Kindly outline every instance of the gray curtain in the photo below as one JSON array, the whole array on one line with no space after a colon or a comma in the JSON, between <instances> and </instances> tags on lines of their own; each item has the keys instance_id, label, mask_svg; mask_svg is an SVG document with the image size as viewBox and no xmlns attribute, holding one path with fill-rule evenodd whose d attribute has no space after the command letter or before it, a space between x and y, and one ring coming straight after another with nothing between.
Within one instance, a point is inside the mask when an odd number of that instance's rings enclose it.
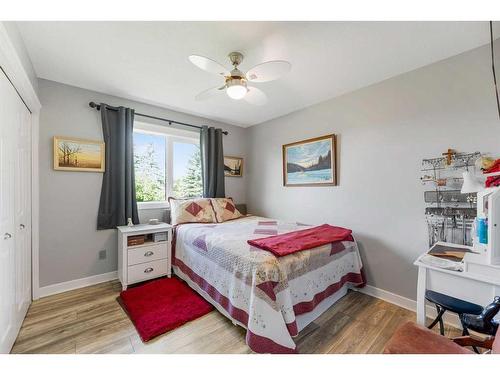
<instances>
[{"instance_id":1,"label":"gray curtain","mask_svg":"<svg viewBox=\"0 0 500 375\"><path fill-rule=\"evenodd\" d=\"M127 224L127 219L131 218L134 224L139 224L135 187L133 145L133 132L134 110L129 108L120 107L116 108L101 103L100 111L106 152L105 165L105 172L103 176L97 224L97 229L113 229L117 226Z\"/></svg>"},{"instance_id":2,"label":"gray curtain","mask_svg":"<svg viewBox=\"0 0 500 375\"><path fill-rule=\"evenodd\" d=\"M207 198L216 198L225 197L224 173L223 146L223 136L222 129L218 129L211 127L203 126L200 133L200 147L202 167L203 192L203 196Z\"/></svg>"}]
</instances>

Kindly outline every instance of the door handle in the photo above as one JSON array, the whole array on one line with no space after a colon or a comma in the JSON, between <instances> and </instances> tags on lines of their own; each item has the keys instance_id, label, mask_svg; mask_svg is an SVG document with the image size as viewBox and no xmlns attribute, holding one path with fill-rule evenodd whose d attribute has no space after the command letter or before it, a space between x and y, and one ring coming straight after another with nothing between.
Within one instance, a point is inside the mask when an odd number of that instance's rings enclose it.
<instances>
[{"instance_id":1,"label":"door handle","mask_svg":"<svg viewBox=\"0 0 500 375\"><path fill-rule=\"evenodd\" d=\"M10 239L12 236L11 234L6 232L4 235L4 240Z\"/></svg>"},{"instance_id":2,"label":"door handle","mask_svg":"<svg viewBox=\"0 0 500 375\"><path fill-rule=\"evenodd\" d=\"M19 225L20 229L24 229L25 227L25 225L23 224L21 224Z\"/></svg>"}]
</instances>

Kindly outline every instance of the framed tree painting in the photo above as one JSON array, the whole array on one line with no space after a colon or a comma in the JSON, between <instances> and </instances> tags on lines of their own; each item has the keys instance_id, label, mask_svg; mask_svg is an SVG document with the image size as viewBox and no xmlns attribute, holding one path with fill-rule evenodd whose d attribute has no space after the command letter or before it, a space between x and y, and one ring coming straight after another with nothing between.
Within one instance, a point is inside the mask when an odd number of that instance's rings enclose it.
<instances>
[{"instance_id":1,"label":"framed tree painting","mask_svg":"<svg viewBox=\"0 0 500 375\"><path fill-rule=\"evenodd\" d=\"M284 186L332 186L337 185L336 150L336 136L333 134L320 137L287 144L282 146L283 156L283 182Z\"/></svg>"},{"instance_id":2,"label":"framed tree painting","mask_svg":"<svg viewBox=\"0 0 500 375\"><path fill-rule=\"evenodd\" d=\"M54 164L54 170L93 172L105 172L105 146L104 142L73 138L56 136L53 140Z\"/></svg>"},{"instance_id":3,"label":"framed tree painting","mask_svg":"<svg viewBox=\"0 0 500 375\"><path fill-rule=\"evenodd\" d=\"M224 156L224 175L227 177L242 177L243 169L243 158L239 157L228 156Z\"/></svg>"}]
</instances>

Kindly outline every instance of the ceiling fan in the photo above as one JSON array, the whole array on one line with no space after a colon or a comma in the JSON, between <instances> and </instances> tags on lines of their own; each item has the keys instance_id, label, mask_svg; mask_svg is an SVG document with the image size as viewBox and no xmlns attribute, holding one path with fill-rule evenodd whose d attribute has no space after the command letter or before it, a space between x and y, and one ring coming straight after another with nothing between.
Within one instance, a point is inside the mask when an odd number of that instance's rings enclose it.
<instances>
[{"instance_id":1,"label":"ceiling fan","mask_svg":"<svg viewBox=\"0 0 500 375\"><path fill-rule=\"evenodd\" d=\"M253 86L249 86L248 83L256 83L272 81L278 79L285 74L291 69L291 65L288 61L278 60L265 62L257 65L252 68L245 73L238 69L244 57L240 52L231 52L228 56L233 66L231 71L227 70L223 65L209 58L198 55L190 55L189 60L197 67L208 72L222 76L224 79L224 85L211 88L201 92L195 96L195 100L204 100L212 96L225 91L228 96L232 99L237 100L243 99L251 104L258 105L264 105L267 101L267 97L265 93L259 89Z\"/></svg>"}]
</instances>

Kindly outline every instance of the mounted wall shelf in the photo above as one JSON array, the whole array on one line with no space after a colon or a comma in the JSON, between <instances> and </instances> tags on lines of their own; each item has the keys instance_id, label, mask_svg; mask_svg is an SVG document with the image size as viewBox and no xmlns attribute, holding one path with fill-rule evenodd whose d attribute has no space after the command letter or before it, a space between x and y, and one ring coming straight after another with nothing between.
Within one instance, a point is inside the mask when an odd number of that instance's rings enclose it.
<instances>
[{"instance_id":1,"label":"mounted wall shelf","mask_svg":"<svg viewBox=\"0 0 500 375\"><path fill-rule=\"evenodd\" d=\"M472 222L476 214L477 197L475 193L461 193L461 188L463 184L463 173L468 171L472 173L476 172L476 162L481 156L481 152L457 152L453 149L449 149L439 157L423 159L421 182L428 190L424 192L425 212L429 237L429 247L438 241L450 242L463 245L470 245L472 240L471 235Z\"/></svg>"}]
</instances>

